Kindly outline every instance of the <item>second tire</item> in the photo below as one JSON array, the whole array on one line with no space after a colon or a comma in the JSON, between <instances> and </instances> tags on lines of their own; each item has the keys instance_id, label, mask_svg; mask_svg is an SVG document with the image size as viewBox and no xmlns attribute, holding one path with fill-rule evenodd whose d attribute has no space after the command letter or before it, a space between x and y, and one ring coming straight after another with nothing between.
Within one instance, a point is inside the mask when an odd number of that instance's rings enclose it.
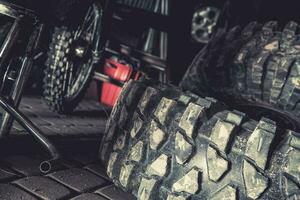
<instances>
[{"instance_id":1,"label":"second tire","mask_svg":"<svg viewBox=\"0 0 300 200\"><path fill-rule=\"evenodd\" d=\"M266 118L262 118L259 122L250 119L243 113L232 110L228 110L222 104L211 98L202 98L190 93L184 93L172 86L158 84L151 81L137 82L132 81L126 85L116 106L113 111L106 130L106 134L102 142L100 153L102 160L107 163L107 173L116 185L129 192L133 193L139 200L161 200L236 199L296 199L300 197L299 183L300 177L300 135L294 132L278 129L276 123Z\"/></svg>"}]
</instances>

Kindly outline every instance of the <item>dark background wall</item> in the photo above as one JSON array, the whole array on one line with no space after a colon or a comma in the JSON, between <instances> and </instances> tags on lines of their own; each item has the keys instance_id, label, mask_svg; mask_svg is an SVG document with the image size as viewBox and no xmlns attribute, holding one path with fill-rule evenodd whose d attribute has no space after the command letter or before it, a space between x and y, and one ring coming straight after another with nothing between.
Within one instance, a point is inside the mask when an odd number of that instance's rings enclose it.
<instances>
[{"instance_id":1,"label":"dark background wall","mask_svg":"<svg viewBox=\"0 0 300 200\"><path fill-rule=\"evenodd\" d=\"M169 33L169 60L170 62L172 83L176 84L180 82L181 78L195 55L204 45L192 43L190 35L191 25L191 21L193 13L198 6L207 4L219 6L227 2L227 6L223 14L223 21L230 27L237 25L243 26L249 22L255 20L262 22L269 20L278 20L282 26L289 20L300 21L300 0L229 0L228 2L224 0L171 0L171 14L170 19L165 25ZM77 10L76 15L72 15L71 18L74 22L80 17L79 12L85 10L85 7L91 0L12 0L7 0L7 1L16 3L34 10L41 14L45 20L49 20L51 22L64 17L64 15L72 10L74 5ZM137 18L130 24L126 25L124 30L128 29L133 30L142 26L148 25L148 22L144 22ZM153 25L161 23L158 19Z\"/></svg>"}]
</instances>

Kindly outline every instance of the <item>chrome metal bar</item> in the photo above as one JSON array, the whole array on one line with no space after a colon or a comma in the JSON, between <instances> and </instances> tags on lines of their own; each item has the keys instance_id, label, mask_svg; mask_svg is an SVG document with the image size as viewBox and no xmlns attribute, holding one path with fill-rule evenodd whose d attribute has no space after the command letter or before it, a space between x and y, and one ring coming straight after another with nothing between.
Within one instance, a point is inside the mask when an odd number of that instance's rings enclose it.
<instances>
[{"instance_id":1,"label":"chrome metal bar","mask_svg":"<svg viewBox=\"0 0 300 200\"><path fill-rule=\"evenodd\" d=\"M37 17L31 11L6 2L6 4L0 0L0 14L14 18L15 20L0 50L0 67L7 67L3 65L11 59L22 57L22 63L17 70L18 75L15 80L14 84L10 90L7 99L0 93L0 106L4 111L0 132L0 138L9 132L12 125L13 119L14 119L48 151L51 156L50 160L42 162L40 166L40 170L45 173L47 173L58 167L61 156L59 152L53 144L43 135L42 131L17 109L21 99L23 89L31 71L34 57L39 43L44 26L38 23ZM12 55L12 48L19 48L17 45L17 39L22 39L19 38L21 30L21 22L28 23L33 31L31 33L25 40L29 39L23 54L23 49L21 49L22 55Z\"/></svg>"},{"instance_id":2,"label":"chrome metal bar","mask_svg":"<svg viewBox=\"0 0 300 200\"><path fill-rule=\"evenodd\" d=\"M160 40L160 55L161 59L166 60L167 60L168 44L168 33L161 31ZM161 14L164 15L168 16L169 14L169 0L162 0L161 3Z\"/></svg>"},{"instance_id":3,"label":"chrome metal bar","mask_svg":"<svg viewBox=\"0 0 300 200\"><path fill-rule=\"evenodd\" d=\"M33 62L33 58L36 52L37 47L43 30L44 25L41 24L35 31L37 31L36 33L31 36L29 44L27 45L26 54L27 54L23 61L21 66L20 67L20 71L18 72L18 76L13 86L12 91L10 98L12 102L13 106L18 107L19 105L24 87L32 69ZM13 120L9 113L4 113L2 117L2 121L0 129L0 137L4 137L8 134L13 123Z\"/></svg>"},{"instance_id":4,"label":"chrome metal bar","mask_svg":"<svg viewBox=\"0 0 300 200\"><path fill-rule=\"evenodd\" d=\"M32 61L28 61L30 60L27 58L25 58L21 68L20 74L16 80L14 81L16 82L14 86L13 92L11 98L11 100L13 104L13 106L18 107L21 97L24 85L27 79L28 75L25 75L25 71L32 66ZM7 135L8 134L13 123L13 119L11 115L9 113L5 112L2 117L2 121L0 131L0 136L3 137Z\"/></svg>"},{"instance_id":5,"label":"chrome metal bar","mask_svg":"<svg viewBox=\"0 0 300 200\"><path fill-rule=\"evenodd\" d=\"M20 31L20 23L21 19L16 19L13 24L2 46L1 45L0 54L0 66L2 66L2 65L8 54L9 54L12 47L15 43Z\"/></svg>"},{"instance_id":6,"label":"chrome metal bar","mask_svg":"<svg viewBox=\"0 0 300 200\"><path fill-rule=\"evenodd\" d=\"M34 12L25 8L20 7L14 4L0 0L0 12L3 16L4 15L14 18L18 18L23 15L31 17L35 17L35 16Z\"/></svg>"},{"instance_id":7,"label":"chrome metal bar","mask_svg":"<svg viewBox=\"0 0 300 200\"><path fill-rule=\"evenodd\" d=\"M121 87L124 85L124 82L120 82L113 79L106 75L102 74L98 72L94 72L94 74L93 79L103 82L105 82L112 83Z\"/></svg>"},{"instance_id":8,"label":"chrome metal bar","mask_svg":"<svg viewBox=\"0 0 300 200\"><path fill-rule=\"evenodd\" d=\"M0 53L0 66L3 67L5 62L6 61L8 56L11 52L11 50L14 44L15 44L20 31L20 19L16 19L9 32L1 48ZM2 121L0 125L1 125L0 130L0 138L5 136L10 128L11 122L10 115L9 117L8 113L4 113L2 117ZM4 88L5 80L3 77L1 88Z\"/></svg>"},{"instance_id":9,"label":"chrome metal bar","mask_svg":"<svg viewBox=\"0 0 300 200\"><path fill-rule=\"evenodd\" d=\"M102 9L100 5L96 3L94 3L94 7L93 7L95 14L96 21L94 29L95 36L93 41L93 48L92 46L93 51L94 63L99 62L101 57L102 52L103 53L105 45L104 35L100 34L104 31L101 30L105 27L102 26L103 18L103 13Z\"/></svg>"},{"instance_id":10,"label":"chrome metal bar","mask_svg":"<svg viewBox=\"0 0 300 200\"><path fill-rule=\"evenodd\" d=\"M167 63L168 56L168 33L166 32L161 31L160 34L160 58L166 61L167 64L168 62ZM169 0L161 0L161 14L167 16L169 16ZM168 81L169 72L168 69L168 64L164 67L166 67L165 71L160 73L160 81L164 82L162 83L167 83Z\"/></svg>"},{"instance_id":11,"label":"chrome metal bar","mask_svg":"<svg viewBox=\"0 0 300 200\"><path fill-rule=\"evenodd\" d=\"M43 32L44 28L44 24L41 24L35 28L32 35L29 40L26 51L24 60L23 60L21 68L19 72L19 76L17 78L13 88L13 92L11 96L12 100L15 102L14 106L18 106L20 102L22 92L26 82L28 79L30 75L32 68L34 57L35 56L37 52L36 51L40 42L41 36Z\"/></svg>"},{"instance_id":12,"label":"chrome metal bar","mask_svg":"<svg viewBox=\"0 0 300 200\"><path fill-rule=\"evenodd\" d=\"M28 119L27 117L12 106L9 104L7 99L1 95L0 96L0 106L7 112L12 116L13 116L16 121L30 134L34 136L44 148L48 150L53 160L54 159L58 159L61 157L59 152L53 144L43 135L41 130Z\"/></svg>"}]
</instances>

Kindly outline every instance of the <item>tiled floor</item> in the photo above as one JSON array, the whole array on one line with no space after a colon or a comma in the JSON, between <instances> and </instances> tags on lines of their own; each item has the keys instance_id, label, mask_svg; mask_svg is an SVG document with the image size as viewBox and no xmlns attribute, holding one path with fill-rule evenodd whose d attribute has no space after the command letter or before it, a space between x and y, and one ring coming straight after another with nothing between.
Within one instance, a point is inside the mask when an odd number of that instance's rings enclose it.
<instances>
[{"instance_id":1,"label":"tiled floor","mask_svg":"<svg viewBox=\"0 0 300 200\"><path fill-rule=\"evenodd\" d=\"M42 98L36 97L24 97L21 102L19 109L35 123L46 135L55 136L59 136L74 137L78 136L82 137L98 137L104 132L106 121L109 115L108 109L96 102L91 100L86 100L81 103L76 109L73 114L68 116L64 115L60 115L56 113L49 110L47 105L44 102ZM12 134L24 133L21 127L15 123Z\"/></svg>"},{"instance_id":2,"label":"tiled floor","mask_svg":"<svg viewBox=\"0 0 300 200\"><path fill-rule=\"evenodd\" d=\"M0 141L0 200L21 199L27 200L36 199L51 199L96 200L132 200L136 198L114 187L105 174L105 169L100 163L97 158L97 154L98 146L105 128L105 124L107 117L106 111L94 101L84 101L75 112L73 116L61 116L49 111L47 107L40 98L32 97L24 97L20 108L46 134L56 144L62 152L64 156L58 169L48 174L42 174L39 170L39 164L46 159L46 154L32 138L25 133L19 125L15 124L12 132L12 139Z\"/></svg>"}]
</instances>

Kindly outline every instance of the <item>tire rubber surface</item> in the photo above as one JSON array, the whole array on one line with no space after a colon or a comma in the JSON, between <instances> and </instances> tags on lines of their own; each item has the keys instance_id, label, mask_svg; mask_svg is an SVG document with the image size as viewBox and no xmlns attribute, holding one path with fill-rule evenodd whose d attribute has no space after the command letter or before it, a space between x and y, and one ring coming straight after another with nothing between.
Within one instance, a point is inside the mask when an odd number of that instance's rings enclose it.
<instances>
[{"instance_id":1,"label":"tire rubber surface","mask_svg":"<svg viewBox=\"0 0 300 200\"><path fill-rule=\"evenodd\" d=\"M68 113L72 112L83 98L89 84L92 79L92 75L85 79L80 80L83 86L80 92L79 90L74 97L70 98L67 97L68 92L68 88L69 74L71 73L70 68L68 65L68 53L72 50L73 36L73 32L66 27L56 27L53 36L52 40L48 54L48 59L46 63L46 67L45 71L43 90L44 88L44 97L51 110L56 111L59 113Z\"/></svg>"},{"instance_id":2,"label":"tire rubber surface","mask_svg":"<svg viewBox=\"0 0 300 200\"><path fill-rule=\"evenodd\" d=\"M233 110L229 110L221 103L212 98L203 98L188 92L184 93L175 87L161 84L150 81L131 81L125 86L116 106L113 110L106 129L106 134L101 144L100 157L107 165L107 173L117 186L126 191L133 193L138 199L145 200L149 199L154 200L161 199L165 200L228 199L300 199L299 183L300 179L300 135L296 132L278 129L276 123L266 118L257 121L249 119L246 114Z\"/></svg>"},{"instance_id":3,"label":"tire rubber surface","mask_svg":"<svg viewBox=\"0 0 300 200\"><path fill-rule=\"evenodd\" d=\"M264 24L253 22L249 24L243 29L239 27L235 27L228 31L220 29L214 36L210 43L197 55L186 74L181 84L181 89L191 91L199 95L207 95L217 97L229 104L248 104L259 105L284 112L297 118L300 116L300 43L298 31L299 27L296 22L290 22L282 27L275 21L270 21Z\"/></svg>"}]
</instances>

